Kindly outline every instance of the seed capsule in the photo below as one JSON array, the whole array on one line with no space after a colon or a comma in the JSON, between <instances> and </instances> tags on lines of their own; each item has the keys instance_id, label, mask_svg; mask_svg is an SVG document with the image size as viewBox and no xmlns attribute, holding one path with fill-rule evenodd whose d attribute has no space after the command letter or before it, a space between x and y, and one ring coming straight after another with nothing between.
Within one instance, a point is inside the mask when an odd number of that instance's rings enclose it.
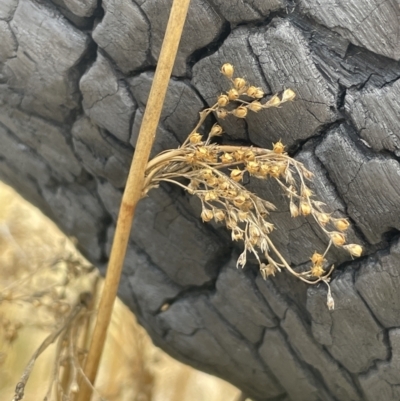
<instances>
[{"instance_id":1,"label":"seed capsule","mask_svg":"<svg viewBox=\"0 0 400 401\"><path fill-rule=\"evenodd\" d=\"M213 191L209 191L205 193L204 200L208 202L209 201L213 201L217 199L218 199L218 198L217 194Z\"/></svg>"},{"instance_id":2,"label":"seed capsule","mask_svg":"<svg viewBox=\"0 0 400 401\"><path fill-rule=\"evenodd\" d=\"M232 231L232 240L235 241L243 239L243 232L237 228L234 228Z\"/></svg>"},{"instance_id":3,"label":"seed capsule","mask_svg":"<svg viewBox=\"0 0 400 401\"><path fill-rule=\"evenodd\" d=\"M242 180L243 176L243 171L242 171L238 169L233 169L231 172L230 176L234 181L238 182Z\"/></svg>"},{"instance_id":4,"label":"seed capsule","mask_svg":"<svg viewBox=\"0 0 400 401\"><path fill-rule=\"evenodd\" d=\"M247 162L255 160L255 155L253 151L251 150L247 150L244 154L244 160L248 161Z\"/></svg>"},{"instance_id":5,"label":"seed capsule","mask_svg":"<svg viewBox=\"0 0 400 401\"><path fill-rule=\"evenodd\" d=\"M274 95L265 105L265 107L278 107L281 103L281 101L277 95Z\"/></svg>"},{"instance_id":6,"label":"seed capsule","mask_svg":"<svg viewBox=\"0 0 400 401\"><path fill-rule=\"evenodd\" d=\"M227 117L228 113L226 109L220 108L222 109L217 109L216 112L217 117L221 119L225 119Z\"/></svg>"},{"instance_id":7,"label":"seed capsule","mask_svg":"<svg viewBox=\"0 0 400 401\"><path fill-rule=\"evenodd\" d=\"M211 127L210 135L211 137L216 136L221 136L223 132L223 131L222 127L218 124L214 124L212 128Z\"/></svg>"},{"instance_id":8,"label":"seed capsule","mask_svg":"<svg viewBox=\"0 0 400 401\"><path fill-rule=\"evenodd\" d=\"M357 244L349 244L344 246L343 246L352 256L359 257L363 254L362 253L363 250L361 246Z\"/></svg>"},{"instance_id":9,"label":"seed capsule","mask_svg":"<svg viewBox=\"0 0 400 401\"><path fill-rule=\"evenodd\" d=\"M208 209L203 209L203 211L201 213L201 217L204 222L207 222L211 220L214 216L212 211Z\"/></svg>"},{"instance_id":10,"label":"seed capsule","mask_svg":"<svg viewBox=\"0 0 400 401\"><path fill-rule=\"evenodd\" d=\"M218 209L214 211L214 219L218 222L223 221L225 218L225 214L222 210Z\"/></svg>"},{"instance_id":11,"label":"seed capsule","mask_svg":"<svg viewBox=\"0 0 400 401\"><path fill-rule=\"evenodd\" d=\"M311 208L309 204L305 202L302 202L300 205L300 210L302 215L306 216L310 214L311 212Z\"/></svg>"},{"instance_id":12,"label":"seed capsule","mask_svg":"<svg viewBox=\"0 0 400 401\"><path fill-rule=\"evenodd\" d=\"M277 270L276 267L271 264L267 264L261 263L260 266L260 271L262 276L265 281L269 275L275 276Z\"/></svg>"},{"instance_id":13,"label":"seed capsule","mask_svg":"<svg viewBox=\"0 0 400 401\"><path fill-rule=\"evenodd\" d=\"M217 100L218 106L222 107L226 107L224 106L228 105L229 101L229 97L226 95L220 95Z\"/></svg>"},{"instance_id":14,"label":"seed capsule","mask_svg":"<svg viewBox=\"0 0 400 401\"><path fill-rule=\"evenodd\" d=\"M246 84L246 81L242 78L235 78L234 81L234 85L236 89L240 91L240 90L244 90L242 89L245 88Z\"/></svg>"},{"instance_id":15,"label":"seed capsule","mask_svg":"<svg viewBox=\"0 0 400 401\"><path fill-rule=\"evenodd\" d=\"M297 206L292 202L290 202L290 209L291 217L297 217L299 214L299 210Z\"/></svg>"},{"instance_id":16,"label":"seed capsule","mask_svg":"<svg viewBox=\"0 0 400 401\"><path fill-rule=\"evenodd\" d=\"M189 137L189 139L190 143L195 144L200 143L202 139L202 135L196 132L197 133L192 133Z\"/></svg>"},{"instance_id":17,"label":"seed capsule","mask_svg":"<svg viewBox=\"0 0 400 401\"><path fill-rule=\"evenodd\" d=\"M239 94L237 90L233 88L231 89L227 92L227 94L229 99L231 100L235 100L239 98Z\"/></svg>"},{"instance_id":18,"label":"seed capsule","mask_svg":"<svg viewBox=\"0 0 400 401\"><path fill-rule=\"evenodd\" d=\"M249 161L246 166L246 170L251 174L255 174L258 173L260 167L258 162L254 161Z\"/></svg>"},{"instance_id":19,"label":"seed capsule","mask_svg":"<svg viewBox=\"0 0 400 401\"><path fill-rule=\"evenodd\" d=\"M320 265L315 265L311 268L311 272L312 276L316 277L320 278L319 277L323 276L323 275L325 272L322 266Z\"/></svg>"},{"instance_id":20,"label":"seed capsule","mask_svg":"<svg viewBox=\"0 0 400 401\"><path fill-rule=\"evenodd\" d=\"M278 154L282 154L284 151L285 147L281 141L279 139L279 141L273 144L273 151Z\"/></svg>"},{"instance_id":21,"label":"seed capsule","mask_svg":"<svg viewBox=\"0 0 400 401\"><path fill-rule=\"evenodd\" d=\"M222 65L221 69L221 73L225 76L229 78L232 78L234 71L234 67L230 63L226 63Z\"/></svg>"},{"instance_id":22,"label":"seed capsule","mask_svg":"<svg viewBox=\"0 0 400 401\"><path fill-rule=\"evenodd\" d=\"M248 109L254 112L258 112L259 111L263 108L260 102L258 101L254 101L252 102L248 105Z\"/></svg>"},{"instance_id":23,"label":"seed capsule","mask_svg":"<svg viewBox=\"0 0 400 401\"><path fill-rule=\"evenodd\" d=\"M245 203L246 199L243 195L238 195L238 196L234 198L233 202L235 206L240 207Z\"/></svg>"},{"instance_id":24,"label":"seed capsule","mask_svg":"<svg viewBox=\"0 0 400 401\"><path fill-rule=\"evenodd\" d=\"M232 113L232 114L238 118L245 118L247 116L248 110L247 108L243 106L239 106L239 107L233 110Z\"/></svg>"},{"instance_id":25,"label":"seed capsule","mask_svg":"<svg viewBox=\"0 0 400 401\"><path fill-rule=\"evenodd\" d=\"M315 265L322 265L324 261L324 259L323 255L316 252L315 251L311 258L311 262Z\"/></svg>"},{"instance_id":26,"label":"seed capsule","mask_svg":"<svg viewBox=\"0 0 400 401\"><path fill-rule=\"evenodd\" d=\"M324 213L320 213L317 215L318 221L319 221L321 225L325 226L330 220L330 216L328 214Z\"/></svg>"},{"instance_id":27,"label":"seed capsule","mask_svg":"<svg viewBox=\"0 0 400 401\"><path fill-rule=\"evenodd\" d=\"M238 150L234 152L234 156L236 160L236 161L240 161L244 160L244 158L245 152L242 150Z\"/></svg>"},{"instance_id":28,"label":"seed capsule","mask_svg":"<svg viewBox=\"0 0 400 401\"><path fill-rule=\"evenodd\" d=\"M350 225L350 223L345 219L338 219L334 221L334 223L335 227L340 231L345 231Z\"/></svg>"},{"instance_id":29,"label":"seed capsule","mask_svg":"<svg viewBox=\"0 0 400 401\"><path fill-rule=\"evenodd\" d=\"M297 96L296 95L294 91L290 89L287 89L283 92L282 97L282 103L285 102L295 100L293 99Z\"/></svg>"},{"instance_id":30,"label":"seed capsule","mask_svg":"<svg viewBox=\"0 0 400 401\"><path fill-rule=\"evenodd\" d=\"M257 91L260 89L254 86L250 86L250 88L249 86L246 92L247 96L252 97L256 97Z\"/></svg>"},{"instance_id":31,"label":"seed capsule","mask_svg":"<svg viewBox=\"0 0 400 401\"><path fill-rule=\"evenodd\" d=\"M227 164L232 163L234 161L234 157L229 153L224 153L221 157L220 155L220 159L222 163Z\"/></svg>"},{"instance_id":32,"label":"seed capsule","mask_svg":"<svg viewBox=\"0 0 400 401\"><path fill-rule=\"evenodd\" d=\"M335 246L343 246L345 242L345 238L343 234L338 232L333 232L329 234L331 235L330 236L332 241Z\"/></svg>"}]
</instances>

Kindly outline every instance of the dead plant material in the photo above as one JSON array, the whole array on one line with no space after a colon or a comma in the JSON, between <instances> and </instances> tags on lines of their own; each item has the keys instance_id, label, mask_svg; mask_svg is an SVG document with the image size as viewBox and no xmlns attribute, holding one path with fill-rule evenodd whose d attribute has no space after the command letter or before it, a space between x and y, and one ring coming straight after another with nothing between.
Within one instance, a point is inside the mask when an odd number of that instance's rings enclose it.
<instances>
[{"instance_id":1,"label":"dead plant material","mask_svg":"<svg viewBox=\"0 0 400 401\"><path fill-rule=\"evenodd\" d=\"M265 149L253 147L220 145L213 143L213 139L224 134L221 125L215 124L205 138L198 132L208 116L213 113L220 118L230 115L244 119L249 113L278 107L295 99L294 90L288 89L266 101L261 100L265 95L263 90L249 83L242 77L234 78L234 67L230 64L224 64L220 71L230 80L232 87L225 94L221 94L214 105L201 112L198 123L180 148L163 152L150 161L147 166L143 196L162 182L168 182L179 186L191 194L198 197L202 205L201 219L205 222L213 220L224 224L231 233L232 241L243 241L244 249L237 261L237 267L245 267L248 253L252 253L258 260L260 271L264 279L285 269L299 279L309 284L324 282L329 288L329 282L334 266L326 266L325 257L332 245L343 248L356 258L362 254L362 246L355 244L345 245L346 237L344 233L350 225L347 219L335 219L324 209L325 204L315 199L308 183L313 175L302 163L289 156L285 151L285 145L280 141L273 144L272 149ZM292 217L312 216L327 239L327 247L319 253L315 252L310 258L312 264L310 270L300 273L295 271L287 262L271 240L270 235L275 228L268 220L269 213L277 208L274 204L253 194L243 186L243 180L246 175L263 180L275 180L290 201L290 212ZM328 305L331 310L335 306L329 290L328 295Z\"/></svg>"}]
</instances>

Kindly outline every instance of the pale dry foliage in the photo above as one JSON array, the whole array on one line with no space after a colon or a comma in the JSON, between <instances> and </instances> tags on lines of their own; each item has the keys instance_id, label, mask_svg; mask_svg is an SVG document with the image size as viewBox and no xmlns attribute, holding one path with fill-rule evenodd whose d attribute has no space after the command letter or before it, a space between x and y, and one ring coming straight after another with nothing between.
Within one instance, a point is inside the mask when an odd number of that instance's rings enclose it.
<instances>
[{"instance_id":1,"label":"pale dry foliage","mask_svg":"<svg viewBox=\"0 0 400 401\"><path fill-rule=\"evenodd\" d=\"M225 94L221 94L214 105L200 113L199 122L179 149L165 151L149 162L147 167L144 194L164 181L180 186L200 199L202 206L201 218L206 222L214 220L223 224L231 231L233 241L243 241L244 249L237 261L237 266L244 268L248 253L252 253L258 261L261 273L265 279L284 269L308 284L315 284L321 281L328 285L328 308L334 309L334 301L330 293L329 278L335 266L328 266L325 257L331 246L342 247L354 257L360 257L363 248L357 244L346 244L345 232L349 226L348 220L343 218L338 219L331 216L324 208L324 204L314 198L308 183L313 175L303 164L288 155L281 141L274 143L271 150L253 147L222 145L211 142L214 138L222 136L223 130L219 124L214 124L206 137L197 132L211 113L224 120L230 114L240 119L245 118L250 113L256 113L273 107L275 108L295 99L294 91L287 89L265 101L261 100L266 96L262 89L252 85L241 77L233 78L234 70L232 64L224 64L221 69L222 74L231 81L231 87ZM257 196L244 187L242 182L245 175L263 180L275 180L290 201L290 212L292 217L311 216L319 226L322 235L327 236L327 245L325 249L310 256L310 269L303 272L297 272L290 266L271 240L270 235L275 228L268 220L269 213L277 206Z\"/></svg>"},{"instance_id":2,"label":"pale dry foliage","mask_svg":"<svg viewBox=\"0 0 400 401\"><path fill-rule=\"evenodd\" d=\"M72 242L51 222L8 187L0 182L0 399L12 401L16 385L20 382L29 362L49 336L55 340L35 360L31 374L24 390L24 401L59 400L73 400L79 381L82 363L85 356L92 327L87 327L88 318L93 315L81 300L86 301L88 294L99 294L103 281L96 270L76 250ZM92 400L123 401L216 401L221 399L234 400L239 391L229 384L175 361L153 345L144 330L137 323L131 311L117 299Z\"/></svg>"}]
</instances>

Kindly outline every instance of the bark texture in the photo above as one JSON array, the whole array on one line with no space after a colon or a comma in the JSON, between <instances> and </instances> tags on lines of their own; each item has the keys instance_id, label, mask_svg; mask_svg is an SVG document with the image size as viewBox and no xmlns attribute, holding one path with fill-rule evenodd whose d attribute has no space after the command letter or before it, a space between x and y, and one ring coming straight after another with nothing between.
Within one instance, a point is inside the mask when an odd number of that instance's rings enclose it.
<instances>
[{"instance_id":1,"label":"bark texture","mask_svg":"<svg viewBox=\"0 0 400 401\"><path fill-rule=\"evenodd\" d=\"M348 241L363 243L367 254L355 262L338 249L329 258L338 267L331 285L336 304L334 312L326 309L326 286L308 287L284 273L264 282L252 264L239 271L234 266L238 251L223 228L202 223L198 216L199 205L179 189L166 185L152 192L138 206L120 292L157 344L179 359L232 382L256 401L397 401L400 397L400 244L398 234L400 227L400 37L400 3L395 0L340 1L294 0L193 0L190 9L156 140L154 153L179 145L197 121L198 112L227 87L218 70L225 61L235 64L237 74L273 93L289 87L296 91L298 100L282 108L250 115L246 122L228 119L221 122L233 142L270 147L272 142L281 139L293 154L315 172L315 191L337 216L347 214L354 225ZM134 148L172 0L78 0L1 0L0 11L0 176L48 214L69 234L76 237L84 254L97 265L104 265L108 254L121 194ZM278 229L273 238L291 264L300 268L314 251L325 246L316 226L310 220L290 218L286 201L272 183L251 181L248 187L274 202L280 209L270 217Z\"/></svg>"}]
</instances>

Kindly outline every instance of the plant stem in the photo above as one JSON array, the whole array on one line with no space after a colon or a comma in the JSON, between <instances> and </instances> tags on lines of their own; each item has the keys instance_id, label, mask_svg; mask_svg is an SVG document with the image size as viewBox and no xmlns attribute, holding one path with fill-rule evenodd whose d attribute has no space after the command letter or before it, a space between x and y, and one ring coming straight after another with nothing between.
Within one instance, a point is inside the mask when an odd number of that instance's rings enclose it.
<instances>
[{"instance_id":1,"label":"plant stem","mask_svg":"<svg viewBox=\"0 0 400 401\"><path fill-rule=\"evenodd\" d=\"M84 368L84 372L90 382L94 384L97 373L118 288L135 210L138 202L141 198L145 171L155 137L156 130L160 117L169 81L176 56L190 0L174 0L172 6L163 43L143 119L132 163L130 169L120 208L106 276L96 322L88 355ZM92 389L82 380L78 401L90 401Z\"/></svg>"}]
</instances>

